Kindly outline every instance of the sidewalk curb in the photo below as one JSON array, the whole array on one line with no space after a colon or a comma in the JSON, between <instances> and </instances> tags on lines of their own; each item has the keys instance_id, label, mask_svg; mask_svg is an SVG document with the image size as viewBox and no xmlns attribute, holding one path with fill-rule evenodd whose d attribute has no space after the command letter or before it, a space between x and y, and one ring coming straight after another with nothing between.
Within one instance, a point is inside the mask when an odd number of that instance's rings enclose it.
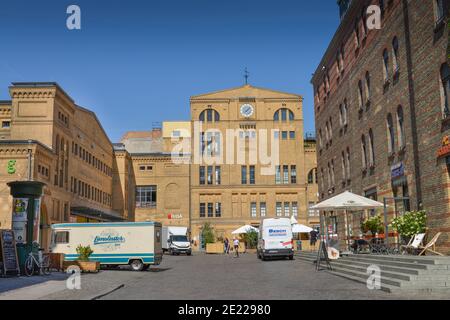
<instances>
[{"instance_id":1,"label":"sidewalk curb","mask_svg":"<svg viewBox=\"0 0 450 320\"><path fill-rule=\"evenodd\" d=\"M101 292L94 295L92 295L82 300L97 300L110 294L126 286L124 284L120 284L120 285L112 287L110 287L106 289Z\"/></svg>"}]
</instances>

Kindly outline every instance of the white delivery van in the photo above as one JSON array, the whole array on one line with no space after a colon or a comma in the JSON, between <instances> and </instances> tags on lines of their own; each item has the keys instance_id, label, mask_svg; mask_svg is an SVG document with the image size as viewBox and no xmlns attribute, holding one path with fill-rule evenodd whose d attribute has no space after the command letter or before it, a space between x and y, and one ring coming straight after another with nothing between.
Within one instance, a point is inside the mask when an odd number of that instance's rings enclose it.
<instances>
[{"instance_id":1,"label":"white delivery van","mask_svg":"<svg viewBox=\"0 0 450 320\"><path fill-rule=\"evenodd\" d=\"M162 227L162 246L163 252L167 252L173 255L176 254L184 254L191 255L192 253L191 243L188 237L188 227L172 227L168 226L166 227Z\"/></svg>"},{"instance_id":2,"label":"white delivery van","mask_svg":"<svg viewBox=\"0 0 450 320\"><path fill-rule=\"evenodd\" d=\"M273 219L264 219L261 224L260 227L259 237L257 249L257 257L264 260L271 257L287 257L292 261L294 253L292 239L292 228L290 219L286 218L275 218Z\"/></svg>"},{"instance_id":3,"label":"white delivery van","mask_svg":"<svg viewBox=\"0 0 450 320\"><path fill-rule=\"evenodd\" d=\"M162 227L160 223L152 222L125 222L123 223L78 223L56 224L52 225L52 235L51 252L56 253L64 253L66 261L75 261L78 257L76 250L79 245L86 246L90 246L93 251L91 256L91 260L99 261L101 265L130 265L134 271L139 271L148 269L150 265L159 265L162 260L162 249L161 245L162 235Z\"/></svg>"}]
</instances>

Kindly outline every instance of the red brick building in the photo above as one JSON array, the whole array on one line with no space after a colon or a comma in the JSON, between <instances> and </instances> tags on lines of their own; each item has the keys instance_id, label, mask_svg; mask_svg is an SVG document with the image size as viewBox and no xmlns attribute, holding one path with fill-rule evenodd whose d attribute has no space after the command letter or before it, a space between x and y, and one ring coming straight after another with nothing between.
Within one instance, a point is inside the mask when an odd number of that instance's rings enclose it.
<instances>
[{"instance_id":1,"label":"red brick building","mask_svg":"<svg viewBox=\"0 0 450 320\"><path fill-rule=\"evenodd\" d=\"M347 190L382 201L386 198L389 205L390 220L395 214L409 210L425 209L428 215L429 236L442 231L437 250L450 254L450 150L448 146L450 139L450 71L447 59L448 37L448 0L340 0L341 14L341 23L312 79L315 97L315 116L318 141L317 148L320 201ZM348 237L343 215L330 213L327 222L342 240ZM360 223L365 217L363 213L349 215L350 235L358 236ZM376 5L380 10L381 29L371 29L374 16L371 5Z\"/></svg>"}]
</instances>

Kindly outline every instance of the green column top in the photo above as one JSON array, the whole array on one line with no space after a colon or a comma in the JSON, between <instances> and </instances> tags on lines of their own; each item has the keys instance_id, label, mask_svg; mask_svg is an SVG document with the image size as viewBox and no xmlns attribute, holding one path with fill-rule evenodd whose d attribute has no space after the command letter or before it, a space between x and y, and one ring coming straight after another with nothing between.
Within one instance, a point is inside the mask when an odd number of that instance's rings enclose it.
<instances>
[{"instance_id":1,"label":"green column top","mask_svg":"<svg viewBox=\"0 0 450 320\"><path fill-rule=\"evenodd\" d=\"M11 182L6 184L11 188L10 192L13 197L38 197L42 196L43 191L43 187L47 184L41 182L33 181L14 181L16 182Z\"/></svg>"}]
</instances>

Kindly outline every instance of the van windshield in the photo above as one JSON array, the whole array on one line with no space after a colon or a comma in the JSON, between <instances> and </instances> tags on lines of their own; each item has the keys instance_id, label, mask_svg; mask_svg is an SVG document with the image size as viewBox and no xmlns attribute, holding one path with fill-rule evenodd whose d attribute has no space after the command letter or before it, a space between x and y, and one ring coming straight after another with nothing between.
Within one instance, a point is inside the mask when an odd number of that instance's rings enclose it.
<instances>
[{"instance_id":1,"label":"van windshield","mask_svg":"<svg viewBox=\"0 0 450 320\"><path fill-rule=\"evenodd\" d=\"M183 235L174 235L172 236L171 237L172 241L175 242L189 242L187 236Z\"/></svg>"}]
</instances>

